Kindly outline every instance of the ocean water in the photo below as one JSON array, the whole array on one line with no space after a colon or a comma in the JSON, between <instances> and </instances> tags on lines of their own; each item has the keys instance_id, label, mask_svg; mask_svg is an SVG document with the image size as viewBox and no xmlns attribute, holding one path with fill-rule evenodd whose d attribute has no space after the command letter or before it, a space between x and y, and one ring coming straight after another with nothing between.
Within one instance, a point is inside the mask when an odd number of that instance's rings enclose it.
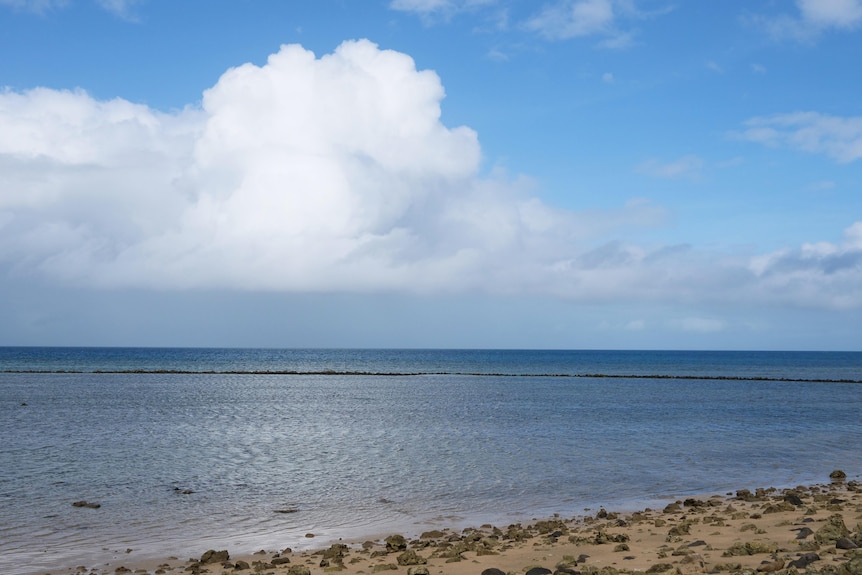
<instances>
[{"instance_id":1,"label":"ocean water","mask_svg":"<svg viewBox=\"0 0 862 575\"><path fill-rule=\"evenodd\" d=\"M197 556L210 547L240 552L323 546L330 541L490 523L502 525L558 513L570 518L599 508L634 510L684 496L828 481L828 472L841 468L854 480L862 475L862 353L383 350L275 350L73 348L0 348L0 573L37 573L77 565L95 566L114 557ZM73 501L99 502L99 509L75 508Z\"/></svg>"}]
</instances>

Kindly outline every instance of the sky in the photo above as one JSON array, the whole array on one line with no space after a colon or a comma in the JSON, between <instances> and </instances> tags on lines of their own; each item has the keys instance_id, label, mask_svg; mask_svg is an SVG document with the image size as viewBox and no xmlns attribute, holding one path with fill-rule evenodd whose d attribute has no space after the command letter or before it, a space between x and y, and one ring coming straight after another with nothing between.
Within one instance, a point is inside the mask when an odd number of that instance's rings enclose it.
<instances>
[{"instance_id":1,"label":"sky","mask_svg":"<svg viewBox=\"0 0 862 575\"><path fill-rule=\"evenodd\" d=\"M0 0L0 345L647 349L862 350L862 0Z\"/></svg>"}]
</instances>

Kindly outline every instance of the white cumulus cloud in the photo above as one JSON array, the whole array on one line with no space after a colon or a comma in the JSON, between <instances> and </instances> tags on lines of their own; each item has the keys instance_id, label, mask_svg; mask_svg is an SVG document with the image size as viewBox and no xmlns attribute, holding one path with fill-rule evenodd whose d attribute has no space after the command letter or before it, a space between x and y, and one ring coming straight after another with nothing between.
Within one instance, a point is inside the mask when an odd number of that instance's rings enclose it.
<instances>
[{"instance_id":1,"label":"white cumulus cloud","mask_svg":"<svg viewBox=\"0 0 862 575\"><path fill-rule=\"evenodd\" d=\"M410 57L361 40L342 43L333 53L319 57L298 45L284 46L262 66L247 64L228 70L202 97L201 104L168 114L121 99L98 101L85 92L44 89L0 92L0 266L4 274L39 275L60 283L102 288L221 289L335 292L483 293L536 295L582 301L740 302L830 307L862 306L862 222L849 227L842 244L820 242L768 255L710 253L693 246L643 245L618 239L634 230L664 225L667 211L645 200L633 200L615 210L569 211L548 205L535 195L531 179L494 172L484 176L478 134L466 127L448 127L441 122L442 84L435 72L418 70ZM657 165L667 176L677 172L667 166ZM681 160L682 172L696 162Z\"/></svg>"}]
</instances>

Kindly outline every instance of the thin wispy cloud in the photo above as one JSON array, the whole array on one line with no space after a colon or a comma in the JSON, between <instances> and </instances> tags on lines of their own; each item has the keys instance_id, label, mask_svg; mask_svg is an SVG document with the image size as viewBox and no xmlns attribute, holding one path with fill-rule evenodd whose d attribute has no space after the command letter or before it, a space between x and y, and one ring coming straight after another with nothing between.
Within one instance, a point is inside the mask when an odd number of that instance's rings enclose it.
<instances>
[{"instance_id":1,"label":"thin wispy cloud","mask_svg":"<svg viewBox=\"0 0 862 575\"><path fill-rule=\"evenodd\" d=\"M843 117L811 112L798 112L765 117L755 117L745 122L745 129L732 136L770 146L784 146L812 153L825 154L842 163L847 163L862 159L862 117L856 116Z\"/></svg>"},{"instance_id":2,"label":"thin wispy cloud","mask_svg":"<svg viewBox=\"0 0 862 575\"><path fill-rule=\"evenodd\" d=\"M700 177L704 164L703 159L695 155L687 155L670 162L662 162L656 159L650 159L640 164L637 168L638 172L654 177L668 179L696 179Z\"/></svg>"},{"instance_id":3,"label":"thin wispy cloud","mask_svg":"<svg viewBox=\"0 0 862 575\"><path fill-rule=\"evenodd\" d=\"M814 40L822 34L831 30L840 31L852 31L862 26L862 0L795 0L795 12L784 13L777 16L769 16L759 15L750 18L754 23L763 26L775 39L788 39L806 42Z\"/></svg>"}]
</instances>

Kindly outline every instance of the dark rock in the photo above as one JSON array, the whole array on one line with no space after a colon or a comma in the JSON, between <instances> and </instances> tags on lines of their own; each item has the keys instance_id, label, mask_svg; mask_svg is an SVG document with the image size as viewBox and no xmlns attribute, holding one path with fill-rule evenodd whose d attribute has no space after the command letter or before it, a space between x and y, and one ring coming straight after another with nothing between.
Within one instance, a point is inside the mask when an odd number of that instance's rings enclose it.
<instances>
[{"instance_id":1,"label":"dark rock","mask_svg":"<svg viewBox=\"0 0 862 575\"><path fill-rule=\"evenodd\" d=\"M789 493L784 495L783 500L786 502L798 507L803 505L804 503L798 494L794 493Z\"/></svg>"},{"instance_id":2,"label":"dark rock","mask_svg":"<svg viewBox=\"0 0 862 575\"><path fill-rule=\"evenodd\" d=\"M311 575L311 571L307 566L303 565L292 565L288 571L288 575Z\"/></svg>"},{"instance_id":3,"label":"dark rock","mask_svg":"<svg viewBox=\"0 0 862 575\"><path fill-rule=\"evenodd\" d=\"M78 501L71 504L73 507L84 508L97 509L102 506L98 503L83 501Z\"/></svg>"},{"instance_id":4,"label":"dark rock","mask_svg":"<svg viewBox=\"0 0 862 575\"><path fill-rule=\"evenodd\" d=\"M505 575L507 574L503 571L497 568L489 568L482 571L480 575Z\"/></svg>"},{"instance_id":5,"label":"dark rock","mask_svg":"<svg viewBox=\"0 0 862 575\"><path fill-rule=\"evenodd\" d=\"M833 481L838 482L842 481L846 479L846 473L841 470L836 470L832 472L831 472L829 476Z\"/></svg>"},{"instance_id":6,"label":"dark rock","mask_svg":"<svg viewBox=\"0 0 862 575\"><path fill-rule=\"evenodd\" d=\"M581 575L581 572L576 570L569 567L559 567L555 570L553 575Z\"/></svg>"},{"instance_id":7,"label":"dark rock","mask_svg":"<svg viewBox=\"0 0 862 575\"><path fill-rule=\"evenodd\" d=\"M662 573L670 570L675 569L673 565L666 563L658 563L660 564L655 564L648 568L646 572L648 574Z\"/></svg>"},{"instance_id":8,"label":"dark rock","mask_svg":"<svg viewBox=\"0 0 862 575\"><path fill-rule=\"evenodd\" d=\"M245 570L250 569L250 565L247 562L240 560L235 563L234 568L236 570Z\"/></svg>"},{"instance_id":9,"label":"dark rock","mask_svg":"<svg viewBox=\"0 0 862 575\"><path fill-rule=\"evenodd\" d=\"M284 509L279 509L275 510L275 513L284 514L291 514L299 512L299 509L295 508L286 508Z\"/></svg>"},{"instance_id":10,"label":"dark rock","mask_svg":"<svg viewBox=\"0 0 862 575\"><path fill-rule=\"evenodd\" d=\"M789 562L788 566L797 568L798 569L804 569L814 562L820 560L819 554L813 553L804 553L797 559L793 561Z\"/></svg>"},{"instance_id":11,"label":"dark rock","mask_svg":"<svg viewBox=\"0 0 862 575\"><path fill-rule=\"evenodd\" d=\"M799 532L796 537L796 539L805 539L809 536L813 534L814 532L813 530L807 527L803 527L798 530Z\"/></svg>"},{"instance_id":12,"label":"dark rock","mask_svg":"<svg viewBox=\"0 0 862 575\"><path fill-rule=\"evenodd\" d=\"M706 542L702 540L698 540L688 544L688 548L689 547L706 546Z\"/></svg>"},{"instance_id":13,"label":"dark rock","mask_svg":"<svg viewBox=\"0 0 862 575\"><path fill-rule=\"evenodd\" d=\"M525 575L552 575L552 571L549 569L541 567L533 567L526 572Z\"/></svg>"},{"instance_id":14,"label":"dark rock","mask_svg":"<svg viewBox=\"0 0 862 575\"><path fill-rule=\"evenodd\" d=\"M201 556L200 563L202 564L217 563L221 563L225 562L229 560L229 554L227 550L216 551L214 550L208 550Z\"/></svg>"},{"instance_id":15,"label":"dark rock","mask_svg":"<svg viewBox=\"0 0 862 575\"><path fill-rule=\"evenodd\" d=\"M430 572L427 567L423 566L416 566L412 567L409 567L407 571L407 575L430 575Z\"/></svg>"},{"instance_id":16,"label":"dark rock","mask_svg":"<svg viewBox=\"0 0 862 575\"><path fill-rule=\"evenodd\" d=\"M856 549L859 547L855 542L846 537L842 537L837 540L835 545L837 549L847 550Z\"/></svg>"},{"instance_id":17,"label":"dark rock","mask_svg":"<svg viewBox=\"0 0 862 575\"><path fill-rule=\"evenodd\" d=\"M285 556L279 556L271 559L270 562L274 565L283 565L291 563L290 558Z\"/></svg>"}]
</instances>

